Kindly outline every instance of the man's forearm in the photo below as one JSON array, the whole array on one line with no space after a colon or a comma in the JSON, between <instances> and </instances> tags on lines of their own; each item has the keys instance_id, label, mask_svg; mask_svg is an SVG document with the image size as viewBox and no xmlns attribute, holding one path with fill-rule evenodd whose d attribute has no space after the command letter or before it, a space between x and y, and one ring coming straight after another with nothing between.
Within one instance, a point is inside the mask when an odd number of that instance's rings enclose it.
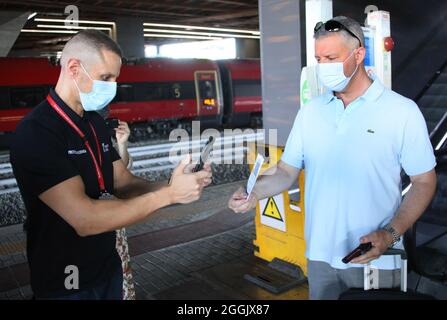
<instances>
[{"instance_id":1,"label":"man's forearm","mask_svg":"<svg viewBox=\"0 0 447 320\"><path fill-rule=\"evenodd\" d=\"M98 234L109 231L112 231L137 222L145 218L150 214L163 207L170 205L171 201L168 188L164 187L154 192L147 193L132 199L120 200L121 199L104 200L95 200L91 199L83 210L92 214L86 214L77 229L81 236L85 236Z\"/></svg>"},{"instance_id":2,"label":"man's forearm","mask_svg":"<svg viewBox=\"0 0 447 320\"><path fill-rule=\"evenodd\" d=\"M423 213L426 209L430 203L433 197L436 187L436 183L413 183L411 187L405 197L395 217L391 223L393 227L399 234L403 234L407 229L411 227Z\"/></svg>"},{"instance_id":3,"label":"man's forearm","mask_svg":"<svg viewBox=\"0 0 447 320\"><path fill-rule=\"evenodd\" d=\"M124 187L116 191L116 196L121 199L128 199L136 197L150 192L154 192L161 189L163 187L167 186L168 182L167 180L165 181L151 182L142 178L136 176L132 176L131 181Z\"/></svg>"},{"instance_id":4,"label":"man's forearm","mask_svg":"<svg viewBox=\"0 0 447 320\"><path fill-rule=\"evenodd\" d=\"M258 179L255 186L254 191L258 199L262 199L276 195L289 188L296 179L299 173L292 175L277 165L265 171Z\"/></svg>"}]
</instances>

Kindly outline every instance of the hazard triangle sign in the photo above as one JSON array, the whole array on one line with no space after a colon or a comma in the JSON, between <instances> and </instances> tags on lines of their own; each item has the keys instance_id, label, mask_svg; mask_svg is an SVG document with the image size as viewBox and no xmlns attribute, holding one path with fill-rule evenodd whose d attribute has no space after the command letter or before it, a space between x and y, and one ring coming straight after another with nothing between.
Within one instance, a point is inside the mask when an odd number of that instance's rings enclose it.
<instances>
[{"instance_id":1,"label":"hazard triangle sign","mask_svg":"<svg viewBox=\"0 0 447 320\"><path fill-rule=\"evenodd\" d=\"M277 229L281 231L286 232L286 220L285 209L284 198L283 194L279 194L272 197L265 199L259 200L259 210L260 220L261 224Z\"/></svg>"},{"instance_id":2,"label":"hazard triangle sign","mask_svg":"<svg viewBox=\"0 0 447 320\"><path fill-rule=\"evenodd\" d=\"M279 220L280 221L284 221L281 215L280 211L277 206L273 197L268 198L268 199L263 212L262 215Z\"/></svg>"}]
</instances>

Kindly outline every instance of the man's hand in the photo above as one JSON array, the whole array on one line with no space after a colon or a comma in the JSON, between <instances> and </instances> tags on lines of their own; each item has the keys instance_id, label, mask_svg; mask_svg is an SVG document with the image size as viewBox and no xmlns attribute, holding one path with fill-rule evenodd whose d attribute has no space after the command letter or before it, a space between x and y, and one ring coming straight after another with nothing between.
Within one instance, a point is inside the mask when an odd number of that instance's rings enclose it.
<instances>
[{"instance_id":1,"label":"man's hand","mask_svg":"<svg viewBox=\"0 0 447 320\"><path fill-rule=\"evenodd\" d=\"M204 165L203 169L199 172L205 172L209 174L209 178L206 178L202 179L202 189L210 184L211 184L212 180L212 175L211 166L210 162L206 162Z\"/></svg>"},{"instance_id":2,"label":"man's hand","mask_svg":"<svg viewBox=\"0 0 447 320\"><path fill-rule=\"evenodd\" d=\"M130 130L128 125L126 122L122 121L119 120L119 125L115 130L117 142L118 145L126 145L129 137L130 135Z\"/></svg>"},{"instance_id":3,"label":"man's hand","mask_svg":"<svg viewBox=\"0 0 447 320\"><path fill-rule=\"evenodd\" d=\"M372 246L371 250L364 254L350 261L352 262L350 263L365 264L373 260L378 258L389 248L393 241L393 237L388 231L384 230L379 230L362 237L360 240L360 243L364 243L371 242Z\"/></svg>"},{"instance_id":4,"label":"man's hand","mask_svg":"<svg viewBox=\"0 0 447 320\"><path fill-rule=\"evenodd\" d=\"M228 205L228 207L237 213L244 213L256 207L256 205L259 200L255 192L253 190L248 199L247 198L247 194L244 188L240 187L232 196L229 200Z\"/></svg>"},{"instance_id":5,"label":"man's hand","mask_svg":"<svg viewBox=\"0 0 447 320\"><path fill-rule=\"evenodd\" d=\"M210 165L205 166L204 170L193 173L185 173L192 157L189 155L175 168L171 177L169 188L170 197L172 203L189 203L198 200L202 192L203 188L211 183L211 177L212 177Z\"/></svg>"},{"instance_id":6,"label":"man's hand","mask_svg":"<svg viewBox=\"0 0 447 320\"><path fill-rule=\"evenodd\" d=\"M185 167L184 172L185 174L189 174L193 173L193 169L195 168L196 164L194 163L190 163ZM205 162L203 169L201 170L204 171L205 171L211 174L212 174L211 167L211 165L209 161ZM207 178L202 180L203 187L205 187L211 184L212 180L211 178Z\"/></svg>"}]
</instances>

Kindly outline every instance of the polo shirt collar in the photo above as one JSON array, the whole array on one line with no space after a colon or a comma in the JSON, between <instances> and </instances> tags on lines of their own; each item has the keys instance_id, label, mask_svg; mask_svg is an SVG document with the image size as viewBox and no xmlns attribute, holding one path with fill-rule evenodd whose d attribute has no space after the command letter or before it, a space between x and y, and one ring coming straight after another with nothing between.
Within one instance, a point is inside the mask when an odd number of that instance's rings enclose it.
<instances>
[{"instance_id":1,"label":"polo shirt collar","mask_svg":"<svg viewBox=\"0 0 447 320\"><path fill-rule=\"evenodd\" d=\"M380 80L376 75L374 75L370 78L374 81L362 96L362 98L366 100L371 102L377 100L382 94L385 88L381 81Z\"/></svg>"},{"instance_id":2,"label":"polo shirt collar","mask_svg":"<svg viewBox=\"0 0 447 320\"><path fill-rule=\"evenodd\" d=\"M372 75L371 78L373 82L361 97L358 97L371 102L376 100L380 97L383 92L385 88L383 84L381 82L376 75ZM323 100L324 104L329 104L332 100L336 99L336 97L332 91L327 91L327 92L323 94Z\"/></svg>"},{"instance_id":3,"label":"polo shirt collar","mask_svg":"<svg viewBox=\"0 0 447 320\"><path fill-rule=\"evenodd\" d=\"M323 100L324 104L329 104L332 100L336 99L336 97L333 93L333 91L327 91L327 92L323 94Z\"/></svg>"},{"instance_id":4,"label":"polo shirt collar","mask_svg":"<svg viewBox=\"0 0 447 320\"><path fill-rule=\"evenodd\" d=\"M83 120L88 119L88 112L84 111L83 116L83 117L80 116L63 101L55 91L52 87L49 93L50 95L57 104L68 116L74 123L79 124L83 122Z\"/></svg>"}]
</instances>

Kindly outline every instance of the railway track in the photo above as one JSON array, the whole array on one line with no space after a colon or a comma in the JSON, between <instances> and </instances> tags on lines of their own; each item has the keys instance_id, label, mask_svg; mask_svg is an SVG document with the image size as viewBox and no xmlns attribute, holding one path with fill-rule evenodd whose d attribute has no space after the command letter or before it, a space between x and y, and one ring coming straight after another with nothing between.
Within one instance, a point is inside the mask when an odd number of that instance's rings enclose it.
<instances>
[{"instance_id":1,"label":"railway track","mask_svg":"<svg viewBox=\"0 0 447 320\"><path fill-rule=\"evenodd\" d=\"M137 174L145 172L166 170L174 168L187 152L191 152L193 159L198 159L201 147L206 143L207 139L180 142L170 142L144 146L130 147L128 150L133 160L133 164L132 173ZM264 141L264 136L262 131L257 133L226 136L217 138L211 155L211 162L216 164L227 163L243 163L245 157L247 152L247 146L243 143L260 142ZM8 162L0 163L0 195L9 193L18 192L17 183L13 175L11 164Z\"/></svg>"}]
</instances>

